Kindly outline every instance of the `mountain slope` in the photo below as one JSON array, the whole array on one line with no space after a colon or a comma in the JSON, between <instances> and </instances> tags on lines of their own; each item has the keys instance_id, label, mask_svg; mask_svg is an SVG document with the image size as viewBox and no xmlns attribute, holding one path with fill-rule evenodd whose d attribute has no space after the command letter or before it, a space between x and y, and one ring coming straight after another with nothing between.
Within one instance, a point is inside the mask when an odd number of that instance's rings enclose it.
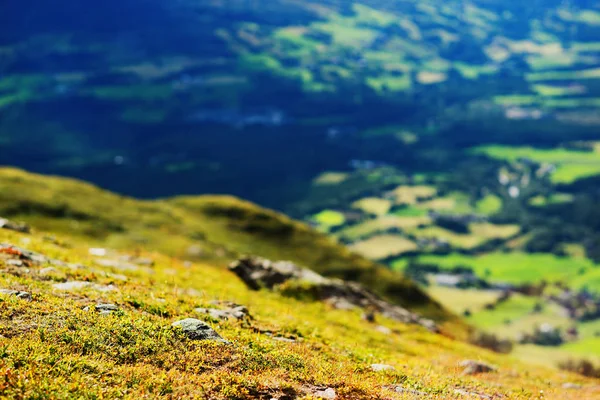
<instances>
[{"instance_id":1,"label":"mountain slope","mask_svg":"<svg viewBox=\"0 0 600 400\"><path fill-rule=\"evenodd\" d=\"M250 290L230 272L211 261L185 262L173 256L128 246L124 241L114 240L113 235L126 236L128 223L158 215L164 205L121 198L76 181L36 176L13 170L2 170L2 208L40 225L46 233L22 233L0 228L0 299L0 393L7 398L129 398L292 399L296 398L353 399L467 398L593 398L599 394L597 382L540 367L534 367L429 332L419 326L405 325L377 315L375 324L362 320L359 310L335 310L322 302L289 298L275 292ZM189 318L199 318L208 322L229 344L209 340L197 341L171 323ZM185 202L191 214L223 209L223 199L174 199L173 216ZM247 307L250 317L243 308L239 320L205 316L195 308L232 308L231 301ZM498 367L496 372L466 373L457 365L466 359L484 361ZM137 229L146 234L154 229L165 240L176 233L174 227ZM111 243L118 244L119 250L88 247ZM255 206L228 199L246 210ZM228 221L241 219L240 212L228 215ZM319 249L314 243L304 249L306 253ZM139 213L127 219L127 212L136 208ZM114 221L120 221L123 229L119 234L111 233L119 230ZM230 236L230 246L242 236ZM29 197L34 185L38 188L34 197ZM51 225L58 230L51 238ZM222 222L213 222L213 227L223 226ZM90 230L96 222L101 229ZM110 218L112 212L122 219Z\"/></svg>"},{"instance_id":2,"label":"mountain slope","mask_svg":"<svg viewBox=\"0 0 600 400\"><path fill-rule=\"evenodd\" d=\"M23 220L43 230L61 234L85 243L124 249L146 249L190 260L208 260L223 264L242 254L254 254L273 259L291 260L325 275L358 281L400 304L410 306L433 318L450 321L456 320L436 303L431 301L416 285L379 265L353 253L306 226L281 215L235 198L214 196L186 197L153 201L141 201L112 194L80 181L32 174L16 169L0 168L0 215L8 218Z\"/></svg>"}]
</instances>

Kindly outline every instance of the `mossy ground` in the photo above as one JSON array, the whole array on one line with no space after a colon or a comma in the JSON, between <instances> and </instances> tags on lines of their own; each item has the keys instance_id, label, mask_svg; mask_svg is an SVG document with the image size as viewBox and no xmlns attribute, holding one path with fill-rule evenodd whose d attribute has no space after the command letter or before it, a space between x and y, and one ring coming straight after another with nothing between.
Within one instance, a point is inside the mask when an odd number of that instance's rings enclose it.
<instances>
[{"instance_id":1,"label":"mossy ground","mask_svg":"<svg viewBox=\"0 0 600 400\"><path fill-rule=\"evenodd\" d=\"M155 232L150 245L142 244L129 248L119 241L110 242L110 235L92 240L79 230L69 236L67 218L53 220L47 215L37 221L61 228L57 232L43 228L28 235L0 229L0 243L11 243L63 262L24 266L11 265L9 253L0 257L0 288L26 291L32 294L32 302L7 295L0 298L0 397L17 399L186 398L214 399L279 398L313 398L319 388L333 388L339 399L389 399L414 398L415 393L392 390L398 387L425 393L431 398L463 398L459 391L501 398L522 398L591 399L600 395L598 382L543 367L536 367L468 345L444 335L433 334L418 326L410 326L378 317L375 324L363 321L359 311L334 310L324 303L290 298L276 292L252 292L219 262L207 259L188 263L175 254L152 249L161 237L170 240L168 231L146 229L144 235ZM191 317L208 321L231 345L192 341L171 327L172 322ZM209 307L212 300L228 300L247 306L253 320L216 322L193 311L198 307ZM498 365L498 372L473 376L464 376L457 363L465 359L475 359ZM116 213L122 213L123 224L145 214L128 215L122 206L134 201L113 196L114 203L96 203L94 216L102 205ZM100 303L113 303L120 310L107 316L84 309ZM90 286L74 291L59 291L54 284L73 281L91 282ZM108 250L105 256L90 256L89 248L108 243L119 243L119 250ZM153 259L154 266L133 264L124 259L124 255ZM374 372L369 366L375 362L394 366L396 371ZM445 322L445 332L462 327L458 322ZM582 384L582 389L572 390L562 388L568 382ZM3 208L10 206L7 193L3 192ZM241 233L230 237L232 243L247 236ZM47 196L56 198L57 193L48 191ZM46 178L35 177L41 186ZM97 189L97 196L107 196ZM278 337L294 341L278 341Z\"/></svg>"},{"instance_id":2,"label":"mossy ground","mask_svg":"<svg viewBox=\"0 0 600 400\"><path fill-rule=\"evenodd\" d=\"M387 388L398 386L428 393L433 398L457 398L456 389L508 398L592 398L599 388L582 378L537 367L531 368L510 358L496 355L414 326L409 326L380 318L376 324L364 323L358 311L339 311L319 302L304 302L269 292L251 292L231 273L221 267L201 263L191 264L156 253L140 254L155 260L155 266L127 269L101 266L103 260L121 260L116 252L102 258L90 256L86 247L66 248L39 237L0 230L0 242L17 244L80 267L51 265L12 267L1 261L0 287L28 291L34 296L32 302L4 296L0 299L0 356L1 394L8 398L150 398L162 396L177 398L269 398L284 394L309 398L313 387L335 388L338 398L412 398L410 394L398 393ZM233 345L193 342L171 328L171 322L188 317L203 318L194 312L195 307L208 306L214 299L235 301L248 307L254 319L244 322L206 320ZM482 360L501 366L498 373L470 377L462 376L457 363L466 358ZM113 291L102 291L90 286L79 291L66 292L54 289L53 284L66 281L90 281L103 287L113 285ZM100 303L112 303L121 310L105 317L84 308ZM369 367L373 362L395 366L396 371L381 373L372 372ZM561 388L565 382L581 382L585 387L574 394ZM377 323L389 327L391 334L379 332ZM272 337L285 337L296 342L279 342Z\"/></svg>"}]
</instances>

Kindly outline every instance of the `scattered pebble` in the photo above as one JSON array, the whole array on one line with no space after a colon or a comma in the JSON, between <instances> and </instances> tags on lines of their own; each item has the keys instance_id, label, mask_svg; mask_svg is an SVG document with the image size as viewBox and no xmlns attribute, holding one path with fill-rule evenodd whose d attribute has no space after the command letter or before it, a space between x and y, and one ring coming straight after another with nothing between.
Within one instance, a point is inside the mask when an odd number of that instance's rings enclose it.
<instances>
[{"instance_id":1,"label":"scattered pebble","mask_svg":"<svg viewBox=\"0 0 600 400\"><path fill-rule=\"evenodd\" d=\"M337 398L337 394L333 388L326 388L328 389L316 391L313 396L323 399L330 400L334 400Z\"/></svg>"},{"instance_id":2,"label":"scattered pebble","mask_svg":"<svg viewBox=\"0 0 600 400\"><path fill-rule=\"evenodd\" d=\"M22 260L16 259L10 259L6 261L6 263L8 266L21 267L25 266L25 264Z\"/></svg>"},{"instance_id":3,"label":"scattered pebble","mask_svg":"<svg viewBox=\"0 0 600 400\"><path fill-rule=\"evenodd\" d=\"M341 297L331 297L333 298L327 300L327 303L331 305L334 309L349 311L354 309L358 307L357 306L353 304L346 299Z\"/></svg>"},{"instance_id":4,"label":"scattered pebble","mask_svg":"<svg viewBox=\"0 0 600 400\"><path fill-rule=\"evenodd\" d=\"M491 400L492 398L493 397L484 394L472 392L466 391L468 390L459 389L455 389L454 392L459 395L463 396L474 397L485 400Z\"/></svg>"},{"instance_id":5,"label":"scattered pebble","mask_svg":"<svg viewBox=\"0 0 600 400\"><path fill-rule=\"evenodd\" d=\"M94 284L90 282L80 281L73 281L69 282L57 283L52 285L55 290L66 291L75 291L84 289L89 287L95 290L103 292L107 292L116 290L116 287L113 285L106 285Z\"/></svg>"},{"instance_id":6,"label":"scattered pebble","mask_svg":"<svg viewBox=\"0 0 600 400\"><path fill-rule=\"evenodd\" d=\"M89 250L89 254L93 256L101 257L105 257L107 254L107 250L103 248L90 248Z\"/></svg>"},{"instance_id":7,"label":"scattered pebble","mask_svg":"<svg viewBox=\"0 0 600 400\"><path fill-rule=\"evenodd\" d=\"M497 368L483 362L472 360L465 360L458 365L464 368L463 374L468 375L473 375L483 373L488 373L493 372L497 370Z\"/></svg>"},{"instance_id":8,"label":"scattered pebble","mask_svg":"<svg viewBox=\"0 0 600 400\"><path fill-rule=\"evenodd\" d=\"M11 255L15 258L12 259L17 259L37 264L50 263L54 264L59 261L49 259L41 254L37 253L15 246L8 244L0 244L0 252Z\"/></svg>"},{"instance_id":9,"label":"scattered pebble","mask_svg":"<svg viewBox=\"0 0 600 400\"><path fill-rule=\"evenodd\" d=\"M38 275L45 276L50 275L54 273L56 273L59 271L55 268L51 267L41 269L38 273L40 274Z\"/></svg>"},{"instance_id":10,"label":"scattered pebble","mask_svg":"<svg viewBox=\"0 0 600 400\"><path fill-rule=\"evenodd\" d=\"M113 268L117 269L121 271L139 271L140 267L131 263L121 261L117 260L105 259L96 259L95 263L100 266L109 268Z\"/></svg>"},{"instance_id":11,"label":"scattered pebble","mask_svg":"<svg viewBox=\"0 0 600 400\"><path fill-rule=\"evenodd\" d=\"M94 310L100 314L101 315L108 315L113 313L114 312L119 310L119 307L113 304L99 304L95 306L94 305ZM89 306L84 308L84 311L88 311L91 309Z\"/></svg>"},{"instance_id":12,"label":"scattered pebble","mask_svg":"<svg viewBox=\"0 0 600 400\"><path fill-rule=\"evenodd\" d=\"M242 320L250 317L248 310L245 306L239 305L234 303L226 302L217 302L216 305L222 304L228 307L223 309L211 308L198 308L194 310L200 314L206 314L215 319L220 320L234 319L235 320Z\"/></svg>"},{"instance_id":13,"label":"scattered pebble","mask_svg":"<svg viewBox=\"0 0 600 400\"><path fill-rule=\"evenodd\" d=\"M393 332L390 328L380 325L376 327L375 330L383 334L387 335L391 335Z\"/></svg>"},{"instance_id":14,"label":"scattered pebble","mask_svg":"<svg viewBox=\"0 0 600 400\"><path fill-rule=\"evenodd\" d=\"M428 393L412 389L407 388L400 386L395 387L390 388L397 393L404 394L410 394L411 396L420 397L429 397Z\"/></svg>"},{"instance_id":15,"label":"scattered pebble","mask_svg":"<svg viewBox=\"0 0 600 400\"><path fill-rule=\"evenodd\" d=\"M30 293L22 291L11 290L5 289L0 289L0 294L11 296L14 296L20 299L25 300L31 301L32 297Z\"/></svg>"},{"instance_id":16,"label":"scattered pebble","mask_svg":"<svg viewBox=\"0 0 600 400\"><path fill-rule=\"evenodd\" d=\"M376 372L389 371L394 371L396 370L395 367L389 365L383 364L373 364L370 366L371 370L372 370Z\"/></svg>"},{"instance_id":17,"label":"scattered pebble","mask_svg":"<svg viewBox=\"0 0 600 400\"><path fill-rule=\"evenodd\" d=\"M297 341L294 339L284 337L280 337L278 336L276 337L271 338L276 341L287 343L294 343Z\"/></svg>"},{"instance_id":18,"label":"scattered pebble","mask_svg":"<svg viewBox=\"0 0 600 400\"><path fill-rule=\"evenodd\" d=\"M66 282L53 284L53 288L57 290L66 291L80 290L84 288L88 287L92 284L89 282L77 281L74 281L70 282Z\"/></svg>"},{"instance_id":19,"label":"scattered pebble","mask_svg":"<svg viewBox=\"0 0 600 400\"><path fill-rule=\"evenodd\" d=\"M573 383L566 383L562 385L562 388L565 389L577 390L582 389L582 385L577 384Z\"/></svg>"},{"instance_id":20,"label":"scattered pebble","mask_svg":"<svg viewBox=\"0 0 600 400\"><path fill-rule=\"evenodd\" d=\"M0 229L5 229L27 234L31 233L31 230L29 226L25 224L21 223L16 223L3 218L0 218Z\"/></svg>"}]
</instances>

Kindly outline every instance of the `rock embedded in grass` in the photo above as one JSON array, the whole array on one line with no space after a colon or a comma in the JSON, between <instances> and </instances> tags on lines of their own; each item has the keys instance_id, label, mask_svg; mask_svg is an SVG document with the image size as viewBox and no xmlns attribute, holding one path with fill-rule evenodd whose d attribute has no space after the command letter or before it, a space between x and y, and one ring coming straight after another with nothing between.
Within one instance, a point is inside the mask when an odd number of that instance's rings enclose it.
<instances>
[{"instance_id":1,"label":"rock embedded in grass","mask_svg":"<svg viewBox=\"0 0 600 400\"><path fill-rule=\"evenodd\" d=\"M394 366L383 364L373 364L370 366L371 370L372 370L376 372L390 371L394 371L396 370Z\"/></svg>"},{"instance_id":2,"label":"rock embedded in grass","mask_svg":"<svg viewBox=\"0 0 600 400\"><path fill-rule=\"evenodd\" d=\"M251 318L248 309L244 306L229 302L216 302L212 304L226 306L226 308L196 308L195 311L200 314L205 314L209 315L212 319L223 320L231 319L238 320L242 320L247 318Z\"/></svg>"},{"instance_id":3,"label":"rock embedded in grass","mask_svg":"<svg viewBox=\"0 0 600 400\"><path fill-rule=\"evenodd\" d=\"M180 329L189 339L194 340L206 340L219 342L224 343L230 343L224 339L206 323L197 319L190 318L182 320L173 323L172 326L173 328Z\"/></svg>"},{"instance_id":4,"label":"rock embedded in grass","mask_svg":"<svg viewBox=\"0 0 600 400\"><path fill-rule=\"evenodd\" d=\"M52 260L41 254L30 251L10 244L6 244L2 243L0 246L0 253L6 254L14 257L14 258L29 262L33 264L56 263L61 263L55 260Z\"/></svg>"},{"instance_id":5,"label":"rock embedded in grass","mask_svg":"<svg viewBox=\"0 0 600 400\"><path fill-rule=\"evenodd\" d=\"M102 285L84 281L68 281L70 282L65 282L54 284L53 287L55 290L64 291L70 292L84 289L85 288L91 288L98 291L102 292L106 292L115 291L116 287L113 285Z\"/></svg>"},{"instance_id":6,"label":"rock embedded in grass","mask_svg":"<svg viewBox=\"0 0 600 400\"><path fill-rule=\"evenodd\" d=\"M562 387L563 389L578 390L583 388L583 386L578 384L572 383L566 383L562 385Z\"/></svg>"},{"instance_id":7,"label":"rock embedded in grass","mask_svg":"<svg viewBox=\"0 0 600 400\"><path fill-rule=\"evenodd\" d=\"M119 310L119 307L113 304L99 304L95 306L94 305L94 310L100 314L101 315L108 315ZM85 307L84 311L88 311L92 308L89 307Z\"/></svg>"},{"instance_id":8,"label":"rock embedded in grass","mask_svg":"<svg viewBox=\"0 0 600 400\"><path fill-rule=\"evenodd\" d=\"M17 223L3 218L0 218L0 229L5 229L27 234L31 233L31 230L29 226L25 224L21 223Z\"/></svg>"},{"instance_id":9,"label":"rock embedded in grass","mask_svg":"<svg viewBox=\"0 0 600 400\"><path fill-rule=\"evenodd\" d=\"M346 282L339 279L326 278L309 269L301 267L291 262L285 261L274 262L269 260L257 257L243 257L230 265L229 269L233 272L252 290L257 290L264 288L274 290L283 287L288 295L306 295L314 297L319 300L348 309L352 306L361 308L368 312L373 314L372 322L376 312L385 317L405 323L421 325L432 332L439 332L438 326L433 321L422 317L403 308L386 301L357 282Z\"/></svg>"},{"instance_id":10,"label":"rock embedded in grass","mask_svg":"<svg viewBox=\"0 0 600 400\"><path fill-rule=\"evenodd\" d=\"M0 295L3 295L14 296L20 299L25 300L32 300L32 297L30 293L22 291L4 289L0 289Z\"/></svg>"},{"instance_id":11,"label":"rock embedded in grass","mask_svg":"<svg viewBox=\"0 0 600 400\"><path fill-rule=\"evenodd\" d=\"M389 389L396 392L397 393L409 395L413 396L415 396L410 398L429 398L430 396L429 394L422 391L418 391L413 389L406 388L402 386L397 386L393 387L389 387Z\"/></svg>"},{"instance_id":12,"label":"rock embedded in grass","mask_svg":"<svg viewBox=\"0 0 600 400\"><path fill-rule=\"evenodd\" d=\"M16 259L11 259L6 261L6 265L16 267L22 267L26 266L25 264L22 260Z\"/></svg>"},{"instance_id":13,"label":"rock embedded in grass","mask_svg":"<svg viewBox=\"0 0 600 400\"><path fill-rule=\"evenodd\" d=\"M468 375L472 375L484 373L488 373L497 371L497 367L479 361L471 360L465 360L458 365L464 368L463 374Z\"/></svg>"},{"instance_id":14,"label":"rock embedded in grass","mask_svg":"<svg viewBox=\"0 0 600 400\"><path fill-rule=\"evenodd\" d=\"M391 329L385 326L380 325L376 327L375 326L375 330L383 334L387 335L391 335L393 332Z\"/></svg>"},{"instance_id":15,"label":"rock embedded in grass","mask_svg":"<svg viewBox=\"0 0 600 400\"><path fill-rule=\"evenodd\" d=\"M318 398L329 400L334 400L337 398L337 394L333 388L327 388L327 389L315 391L313 395Z\"/></svg>"},{"instance_id":16,"label":"rock embedded in grass","mask_svg":"<svg viewBox=\"0 0 600 400\"><path fill-rule=\"evenodd\" d=\"M483 400L488 400L492 399L492 397L488 395L480 393L472 392L462 389L456 389L455 388L454 393L461 396L471 398L477 398Z\"/></svg>"}]
</instances>

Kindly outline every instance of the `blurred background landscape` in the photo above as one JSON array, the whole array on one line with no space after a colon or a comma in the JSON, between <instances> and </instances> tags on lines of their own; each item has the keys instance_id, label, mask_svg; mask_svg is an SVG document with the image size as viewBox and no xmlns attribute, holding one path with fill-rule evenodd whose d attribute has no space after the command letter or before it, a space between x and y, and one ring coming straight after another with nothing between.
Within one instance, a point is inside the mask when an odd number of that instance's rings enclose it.
<instances>
[{"instance_id":1,"label":"blurred background landscape","mask_svg":"<svg viewBox=\"0 0 600 400\"><path fill-rule=\"evenodd\" d=\"M464 317L469 324L497 336L489 346L537 362L585 356L600 359L600 13L598 0L385 0L106 0L94 3L71 0L4 0L0 17L0 163L36 172L80 178L123 195L151 199L187 194L232 194L300 219L353 250L415 280L448 309ZM4 205L3 216L27 214Z\"/></svg>"}]
</instances>

